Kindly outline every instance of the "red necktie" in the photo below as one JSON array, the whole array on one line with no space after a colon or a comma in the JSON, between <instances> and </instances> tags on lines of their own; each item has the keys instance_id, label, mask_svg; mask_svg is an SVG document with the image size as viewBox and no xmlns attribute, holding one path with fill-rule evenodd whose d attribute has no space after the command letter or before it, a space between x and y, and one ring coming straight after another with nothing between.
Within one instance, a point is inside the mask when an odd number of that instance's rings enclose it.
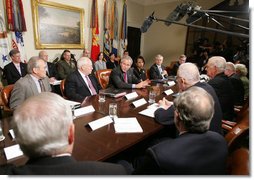
<instances>
[{"instance_id":1,"label":"red necktie","mask_svg":"<svg viewBox=\"0 0 254 180\"><path fill-rule=\"evenodd\" d=\"M125 71L124 74L124 80L127 84L128 82L127 77L127 73Z\"/></svg>"},{"instance_id":2,"label":"red necktie","mask_svg":"<svg viewBox=\"0 0 254 180\"><path fill-rule=\"evenodd\" d=\"M89 77L87 76L85 76L89 87L92 93L92 95L93 95L97 94L95 89Z\"/></svg>"}]
</instances>

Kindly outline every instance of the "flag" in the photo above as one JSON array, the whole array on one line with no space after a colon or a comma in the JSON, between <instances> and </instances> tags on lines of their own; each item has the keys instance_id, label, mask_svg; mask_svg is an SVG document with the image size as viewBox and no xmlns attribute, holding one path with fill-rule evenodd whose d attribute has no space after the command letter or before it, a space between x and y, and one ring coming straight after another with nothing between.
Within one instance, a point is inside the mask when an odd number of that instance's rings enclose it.
<instances>
[{"instance_id":1,"label":"flag","mask_svg":"<svg viewBox=\"0 0 254 180\"><path fill-rule=\"evenodd\" d=\"M5 68L3 67L11 61L9 59L8 56L9 51L8 46L9 48L8 43L7 33L6 30L5 25L1 11L0 12L0 56L1 58L0 63L0 67L3 68Z\"/></svg>"},{"instance_id":2,"label":"flag","mask_svg":"<svg viewBox=\"0 0 254 180\"><path fill-rule=\"evenodd\" d=\"M110 17L109 4L108 0L105 0L104 3L104 30L103 47L104 61L109 61L109 56L111 48L110 33Z\"/></svg>"},{"instance_id":3,"label":"flag","mask_svg":"<svg viewBox=\"0 0 254 180\"><path fill-rule=\"evenodd\" d=\"M100 53L99 37L99 33L98 16L98 7L97 0L93 0L92 9L91 23L92 33L92 40L91 55L91 59L94 61L96 61L98 57L99 52Z\"/></svg>"},{"instance_id":4,"label":"flag","mask_svg":"<svg viewBox=\"0 0 254 180\"><path fill-rule=\"evenodd\" d=\"M112 20L113 20L112 25L113 23L113 30L112 45L112 53L114 53L117 57L118 42L119 38L118 37L118 15L117 4L115 0L114 2L112 10L113 9L112 15L113 14L114 14Z\"/></svg>"},{"instance_id":5,"label":"flag","mask_svg":"<svg viewBox=\"0 0 254 180\"><path fill-rule=\"evenodd\" d=\"M121 30L120 45L119 50L119 54L121 54L122 55L125 49L126 51L127 49L127 7L126 0L125 0L123 6L122 21Z\"/></svg>"},{"instance_id":6,"label":"flag","mask_svg":"<svg viewBox=\"0 0 254 180\"><path fill-rule=\"evenodd\" d=\"M21 32L15 31L17 32L12 32L12 36L11 45L13 49L18 49L20 52L21 57L21 61L25 63L27 62L27 58L24 44L23 36L22 32Z\"/></svg>"},{"instance_id":7,"label":"flag","mask_svg":"<svg viewBox=\"0 0 254 180\"><path fill-rule=\"evenodd\" d=\"M7 26L10 31L17 31L22 32L26 31L26 24L24 16L24 12L22 0L6 0L6 8L7 22L8 26Z\"/></svg>"}]
</instances>

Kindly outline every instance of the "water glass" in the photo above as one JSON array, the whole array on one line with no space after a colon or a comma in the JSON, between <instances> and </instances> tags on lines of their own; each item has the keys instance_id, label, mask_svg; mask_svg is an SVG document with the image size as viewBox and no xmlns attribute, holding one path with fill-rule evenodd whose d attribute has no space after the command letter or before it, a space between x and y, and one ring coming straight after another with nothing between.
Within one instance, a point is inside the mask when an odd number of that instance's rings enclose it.
<instances>
[{"instance_id":1,"label":"water glass","mask_svg":"<svg viewBox=\"0 0 254 180\"><path fill-rule=\"evenodd\" d=\"M2 122L0 120L0 141L3 141L5 138L6 137L3 135Z\"/></svg>"},{"instance_id":2,"label":"water glass","mask_svg":"<svg viewBox=\"0 0 254 180\"><path fill-rule=\"evenodd\" d=\"M109 115L112 119L113 118L117 117L117 104L115 103L110 103L109 106Z\"/></svg>"},{"instance_id":3,"label":"water glass","mask_svg":"<svg viewBox=\"0 0 254 180\"><path fill-rule=\"evenodd\" d=\"M155 103L155 101L156 93L154 91L150 91L149 94L149 98L148 102L151 104Z\"/></svg>"},{"instance_id":4,"label":"water glass","mask_svg":"<svg viewBox=\"0 0 254 180\"><path fill-rule=\"evenodd\" d=\"M99 93L99 100L97 101L101 102L105 102L105 93L104 95L103 91L100 90Z\"/></svg>"}]
</instances>

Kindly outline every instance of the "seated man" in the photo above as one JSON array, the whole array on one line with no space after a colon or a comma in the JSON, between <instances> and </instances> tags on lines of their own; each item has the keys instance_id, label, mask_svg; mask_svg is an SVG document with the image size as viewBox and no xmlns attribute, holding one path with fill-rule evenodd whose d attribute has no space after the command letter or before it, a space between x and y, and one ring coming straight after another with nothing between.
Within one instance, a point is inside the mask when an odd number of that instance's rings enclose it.
<instances>
[{"instance_id":1,"label":"seated man","mask_svg":"<svg viewBox=\"0 0 254 180\"><path fill-rule=\"evenodd\" d=\"M219 101L217 96L214 90L209 84L200 82L200 75L197 66L192 63L185 63L180 65L177 74L176 81L177 79L178 88L180 92L184 91L193 86L201 87L202 88L206 91L212 96L215 103L214 106L214 114L212 118L209 130L217 132L221 134L222 132L221 123L222 117L222 113ZM163 100L159 101L161 108L158 108L155 112L155 120L161 124L166 125L171 125L175 123L173 122L174 116L174 108L171 103L164 98Z\"/></svg>"},{"instance_id":2,"label":"seated man","mask_svg":"<svg viewBox=\"0 0 254 180\"><path fill-rule=\"evenodd\" d=\"M18 49L12 49L9 53L10 58L11 56L12 61L4 67L4 76L7 80L8 85L9 84L13 84L22 77L24 77L27 73L27 64L21 62L21 58L20 53Z\"/></svg>"},{"instance_id":3,"label":"seated man","mask_svg":"<svg viewBox=\"0 0 254 180\"><path fill-rule=\"evenodd\" d=\"M125 170L122 166L103 162L78 162L71 156L74 144L75 127L73 123L72 112L70 107L63 98L56 94L47 92L49 93L42 93L37 96L32 97L26 100L14 113L13 122L12 122L16 140L24 154L29 158L28 162L25 165L11 168L10 174L21 175L96 175L105 175L109 174L113 175L120 174L126 174Z\"/></svg>"},{"instance_id":4,"label":"seated man","mask_svg":"<svg viewBox=\"0 0 254 180\"><path fill-rule=\"evenodd\" d=\"M117 67L113 69L110 75L109 82L109 86L112 87L122 89L141 88L143 88L147 86L150 82L148 79L144 81L142 81L136 78L136 77L133 73L133 68L132 70L131 66L133 62L132 58L129 56L125 56L121 59L120 66Z\"/></svg>"},{"instance_id":5,"label":"seated man","mask_svg":"<svg viewBox=\"0 0 254 180\"><path fill-rule=\"evenodd\" d=\"M24 77L18 80L14 85L14 87L11 94L10 101L10 107L11 109L15 109L29 97L34 96L44 91L48 91L47 92L51 91L51 87L49 81L49 79L46 74L46 64L43 60L38 57L31 57L28 63L27 64L27 68L28 74Z\"/></svg>"},{"instance_id":6,"label":"seated man","mask_svg":"<svg viewBox=\"0 0 254 180\"><path fill-rule=\"evenodd\" d=\"M166 69L165 71L165 66L162 65L163 61L163 56L159 54L156 56L155 57L155 62L150 68L150 79L165 79L168 75Z\"/></svg>"},{"instance_id":7,"label":"seated man","mask_svg":"<svg viewBox=\"0 0 254 180\"><path fill-rule=\"evenodd\" d=\"M66 78L65 85L65 92L64 92L67 98L74 101L82 102L85 98L85 97L97 94L101 88L100 83L99 85L98 81L92 72L93 69L91 60L87 57L82 57L77 61L77 65L78 69L72 73Z\"/></svg>"},{"instance_id":8,"label":"seated man","mask_svg":"<svg viewBox=\"0 0 254 180\"><path fill-rule=\"evenodd\" d=\"M197 87L192 87L182 93L174 100L175 112L174 120L180 136L175 139L169 139L161 142L148 149L142 162L139 163L135 169L134 174L157 174L180 175L217 175L226 174L227 144L223 136L209 130L209 126L214 112L214 102L212 97L204 89Z\"/></svg>"},{"instance_id":9,"label":"seated man","mask_svg":"<svg viewBox=\"0 0 254 180\"><path fill-rule=\"evenodd\" d=\"M187 58L186 55L180 55L177 63L175 63L171 71L170 72L171 75L176 76L178 69L181 64L185 63Z\"/></svg>"}]
</instances>

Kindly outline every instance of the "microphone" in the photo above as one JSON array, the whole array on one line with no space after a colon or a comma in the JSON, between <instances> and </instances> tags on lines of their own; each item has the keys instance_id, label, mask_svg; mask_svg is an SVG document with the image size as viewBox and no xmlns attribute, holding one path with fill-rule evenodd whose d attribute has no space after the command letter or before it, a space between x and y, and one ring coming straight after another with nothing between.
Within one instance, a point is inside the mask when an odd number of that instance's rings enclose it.
<instances>
[{"instance_id":1,"label":"microphone","mask_svg":"<svg viewBox=\"0 0 254 180\"><path fill-rule=\"evenodd\" d=\"M143 23L143 24L140 29L142 33L148 32L147 31L153 22L154 18L155 20L154 16L154 12L148 17L147 17Z\"/></svg>"},{"instance_id":2,"label":"microphone","mask_svg":"<svg viewBox=\"0 0 254 180\"><path fill-rule=\"evenodd\" d=\"M187 13L191 7L189 4L184 4L182 3L176 7L174 11L170 13L166 19L167 22L165 22L165 25L169 26L170 24L171 26L172 21L178 21L182 19Z\"/></svg>"},{"instance_id":3,"label":"microphone","mask_svg":"<svg viewBox=\"0 0 254 180\"><path fill-rule=\"evenodd\" d=\"M187 13L189 17L186 19L187 24L191 24L196 22L197 21L201 18L205 17L207 14L204 12L200 11L201 7L199 6L194 6L196 7L191 7L191 8L188 13Z\"/></svg>"}]
</instances>

